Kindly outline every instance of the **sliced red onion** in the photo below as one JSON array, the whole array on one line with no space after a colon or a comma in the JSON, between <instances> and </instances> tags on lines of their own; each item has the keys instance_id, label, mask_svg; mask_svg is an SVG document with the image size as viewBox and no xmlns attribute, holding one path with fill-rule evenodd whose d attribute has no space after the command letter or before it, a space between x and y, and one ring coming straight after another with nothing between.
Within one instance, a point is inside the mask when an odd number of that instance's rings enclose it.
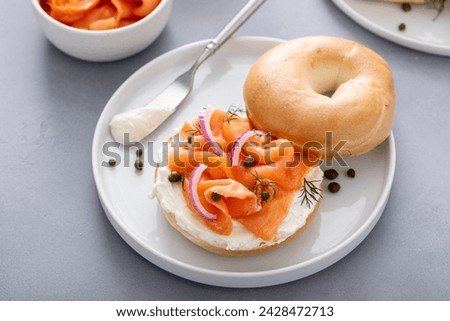
<instances>
[{"instance_id":1,"label":"sliced red onion","mask_svg":"<svg viewBox=\"0 0 450 321\"><path fill-rule=\"evenodd\" d=\"M223 156L223 151L220 145L216 142L215 142L213 134L211 129L210 122L214 109L212 106L208 105L205 105L199 115L199 122L202 133L208 143L211 145L213 152L219 156Z\"/></svg>"},{"instance_id":2,"label":"sliced red onion","mask_svg":"<svg viewBox=\"0 0 450 321\"><path fill-rule=\"evenodd\" d=\"M238 138L234 143L231 152L230 161L231 159L231 166L235 166L239 165L239 157L243 146L248 139L256 135L260 136L264 136L269 134L268 133L258 130L250 130L241 134Z\"/></svg>"},{"instance_id":3,"label":"sliced red onion","mask_svg":"<svg viewBox=\"0 0 450 321\"><path fill-rule=\"evenodd\" d=\"M197 187L203 172L207 169L207 165L201 164L195 167L191 173L189 185L189 194L193 208L198 213L207 220L214 221L217 219L216 215L209 212L201 203L198 193Z\"/></svg>"}]
</instances>

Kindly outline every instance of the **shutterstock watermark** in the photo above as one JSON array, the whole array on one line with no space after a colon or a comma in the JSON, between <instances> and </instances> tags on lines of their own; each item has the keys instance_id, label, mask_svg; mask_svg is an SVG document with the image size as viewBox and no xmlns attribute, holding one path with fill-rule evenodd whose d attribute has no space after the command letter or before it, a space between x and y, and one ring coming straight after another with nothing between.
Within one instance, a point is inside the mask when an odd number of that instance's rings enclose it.
<instances>
[{"instance_id":1,"label":"shutterstock watermark","mask_svg":"<svg viewBox=\"0 0 450 321\"><path fill-rule=\"evenodd\" d=\"M235 165L233 157L239 156L238 163L247 167L260 164L274 166L280 161L285 161L284 167L296 167L301 163L307 166L318 166L321 162L330 167L334 161L343 167L349 167L339 152L348 141L339 141L334 145L332 132L325 132L325 144L315 141L311 141L299 146L287 140L270 140L270 134L256 141L251 140L239 146L237 142L228 143L222 145L201 139L197 140L192 136L182 140L178 133L169 141L158 144L152 141L131 143L127 134L124 138L124 144L112 141L105 143L102 147L102 152L106 160L102 161L101 166L110 167L111 161L117 166L129 167L134 166L133 150L139 150L146 154L144 160L150 167L167 166L169 162L169 153L171 162L180 168L194 167L201 163L213 168L222 166L231 167ZM218 145L223 153L217 153ZM229 155L225 158L220 154Z\"/></svg>"}]
</instances>

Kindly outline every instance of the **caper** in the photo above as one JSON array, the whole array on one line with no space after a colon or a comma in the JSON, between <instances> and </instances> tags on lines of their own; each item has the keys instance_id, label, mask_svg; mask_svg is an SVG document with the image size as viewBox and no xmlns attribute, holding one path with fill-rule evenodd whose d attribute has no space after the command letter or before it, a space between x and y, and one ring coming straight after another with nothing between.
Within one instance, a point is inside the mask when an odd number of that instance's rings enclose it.
<instances>
[{"instance_id":1,"label":"caper","mask_svg":"<svg viewBox=\"0 0 450 321\"><path fill-rule=\"evenodd\" d=\"M144 166L143 162L140 160L136 160L134 164L135 168L138 170L142 170Z\"/></svg>"},{"instance_id":2,"label":"caper","mask_svg":"<svg viewBox=\"0 0 450 321\"><path fill-rule=\"evenodd\" d=\"M268 200L270 197L270 193L268 191L264 190L261 193L261 200L264 201L268 201Z\"/></svg>"},{"instance_id":3,"label":"caper","mask_svg":"<svg viewBox=\"0 0 450 321\"><path fill-rule=\"evenodd\" d=\"M412 8L410 3L403 3L402 2L401 7L404 12L408 12L411 11Z\"/></svg>"},{"instance_id":4,"label":"caper","mask_svg":"<svg viewBox=\"0 0 450 321\"><path fill-rule=\"evenodd\" d=\"M136 151L136 155L137 157L141 157L143 154L143 150L141 149L137 149Z\"/></svg>"},{"instance_id":5,"label":"caper","mask_svg":"<svg viewBox=\"0 0 450 321\"><path fill-rule=\"evenodd\" d=\"M221 194L214 192L213 192L211 196L212 200L216 202L221 200L221 196L222 198Z\"/></svg>"},{"instance_id":6,"label":"caper","mask_svg":"<svg viewBox=\"0 0 450 321\"><path fill-rule=\"evenodd\" d=\"M333 169L329 169L324 172L324 177L329 180L333 180L339 176L338 172L337 171Z\"/></svg>"},{"instance_id":7,"label":"caper","mask_svg":"<svg viewBox=\"0 0 450 321\"><path fill-rule=\"evenodd\" d=\"M347 172L347 175L352 178L354 178L356 175L356 173L354 169L350 168Z\"/></svg>"},{"instance_id":8,"label":"caper","mask_svg":"<svg viewBox=\"0 0 450 321\"><path fill-rule=\"evenodd\" d=\"M179 173L175 171L169 174L168 179L172 183L181 181L182 177L183 176Z\"/></svg>"},{"instance_id":9,"label":"caper","mask_svg":"<svg viewBox=\"0 0 450 321\"><path fill-rule=\"evenodd\" d=\"M406 28L406 24L405 23L401 23L398 27L398 28L400 31L404 31Z\"/></svg>"},{"instance_id":10,"label":"caper","mask_svg":"<svg viewBox=\"0 0 450 321\"><path fill-rule=\"evenodd\" d=\"M328 190L332 193L336 193L340 190L341 186L337 183L335 182L333 182L328 185Z\"/></svg>"},{"instance_id":11,"label":"caper","mask_svg":"<svg viewBox=\"0 0 450 321\"><path fill-rule=\"evenodd\" d=\"M112 167L116 166L116 160L114 159L109 159L108 164L110 164L108 165Z\"/></svg>"},{"instance_id":12,"label":"caper","mask_svg":"<svg viewBox=\"0 0 450 321\"><path fill-rule=\"evenodd\" d=\"M254 158L250 155L249 155L245 158L243 166L247 168L252 167L253 167L254 163Z\"/></svg>"}]
</instances>

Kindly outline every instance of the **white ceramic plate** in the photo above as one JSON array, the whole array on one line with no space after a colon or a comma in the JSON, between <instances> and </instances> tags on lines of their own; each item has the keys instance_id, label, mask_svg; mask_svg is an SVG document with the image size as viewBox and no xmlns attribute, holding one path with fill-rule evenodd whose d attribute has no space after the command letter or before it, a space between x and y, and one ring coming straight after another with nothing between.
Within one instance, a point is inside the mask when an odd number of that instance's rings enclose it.
<instances>
[{"instance_id":1,"label":"white ceramic plate","mask_svg":"<svg viewBox=\"0 0 450 321\"><path fill-rule=\"evenodd\" d=\"M370 31L382 37L401 45L424 52L447 56L450 56L450 11L448 7L436 18L437 12L428 5L413 5L411 12L404 12L401 8L399 4L391 3L384 3L377 0L332 0L338 7L353 20ZM398 27L400 23L405 23L406 27L406 31L399 31Z\"/></svg>"},{"instance_id":2,"label":"white ceramic plate","mask_svg":"<svg viewBox=\"0 0 450 321\"><path fill-rule=\"evenodd\" d=\"M172 51L147 64L130 77L115 93L106 106L98 122L93 142L93 171L100 200L110 221L117 231L129 245L149 261L166 270L179 276L202 283L230 287L258 287L278 284L302 278L330 266L355 248L370 232L380 217L387 202L394 174L395 162L395 150L393 137L365 156L348 160L350 165L357 170L357 178L351 179L342 174L339 180L343 188L338 194L325 193L320 211L308 230L296 240L274 251L251 257L224 257L210 253L192 244L172 228L165 220L156 201L148 199L148 192L152 189L154 170L148 163L155 157L151 150L156 154L162 143L185 120L197 115L202 105L208 103L227 109L230 105L243 106L242 90L243 82L250 67L261 54L281 42L281 40L262 38L233 38L218 52L201 66L196 77L194 90L178 112L144 142L146 167L140 174L134 170L135 149L127 150L113 146L108 124L114 114L140 106L154 96L182 72L187 69L206 44L206 42L194 43ZM102 162L114 157L113 153L121 156L121 163L114 168L102 166ZM127 158L130 166L124 166ZM337 168L342 173L345 169Z\"/></svg>"}]
</instances>

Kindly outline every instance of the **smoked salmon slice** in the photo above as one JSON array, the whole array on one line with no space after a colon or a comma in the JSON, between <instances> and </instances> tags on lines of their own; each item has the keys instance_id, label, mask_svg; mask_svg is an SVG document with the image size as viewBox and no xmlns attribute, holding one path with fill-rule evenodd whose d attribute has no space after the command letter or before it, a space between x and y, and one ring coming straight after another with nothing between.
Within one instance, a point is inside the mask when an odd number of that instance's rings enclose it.
<instances>
[{"instance_id":1,"label":"smoked salmon slice","mask_svg":"<svg viewBox=\"0 0 450 321\"><path fill-rule=\"evenodd\" d=\"M110 4L106 4L102 6L94 9L87 13L81 18L73 23L72 26L81 29L92 29L92 25L97 22L106 20L114 17L116 13L116 9Z\"/></svg>"},{"instance_id":2,"label":"smoked salmon slice","mask_svg":"<svg viewBox=\"0 0 450 321\"><path fill-rule=\"evenodd\" d=\"M206 220L196 211L192 205L191 200L188 195L189 195L188 191L190 187L189 184L189 180L185 180L183 190L183 194L188 206L195 215L200 220L207 226L212 230L219 234L224 235L228 235L232 234L233 224L231 216L205 201L202 202L205 207L212 213L216 214L216 220ZM201 189L199 192L201 193Z\"/></svg>"},{"instance_id":3,"label":"smoked salmon slice","mask_svg":"<svg viewBox=\"0 0 450 321\"><path fill-rule=\"evenodd\" d=\"M141 17L143 17L149 14L150 13L159 5L160 1L161 0L142 0L142 4L133 11L134 15Z\"/></svg>"},{"instance_id":4,"label":"smoked salmon slice","mask_svg":"<svg viewBox=\"0 0 450 321\"><path fill-rule=\"evenodd\" d=\"M283 189L277 189L276 196L272 197L271 201L264 202L260 211L252 215L237 218L237 220L254 234L264 240L272 240L276 234L279 227L287 215L290 206L293 199L294 193Z\"/></svg>"},{"instance_id":5,"label":"smoked salmon slice","mask_svg":"<svg viewBox=\"0 0 450 321\"><path fill-rule=\"evenodd\" d=\"M54 18L64 23L72 23L83 17L88 11L92 9L100 3L100 0L48 0L47 2L50 7L50 15Z\"/></svg>"},{"instance_id":6,"label":"smoked salmon slice","mask_svg":"<svg viewBox=\"0 0 450 321\"><path fill-rule=\"evenodd\" d=\"M209 179L201 182L198 186L198 192L207 202L233 217L249 216L260 210L260 206L256 194L252 192L242 184L232 179ZM221 195L219 200L214 200L213 194Z\"/></svg>"}]
</instances>

